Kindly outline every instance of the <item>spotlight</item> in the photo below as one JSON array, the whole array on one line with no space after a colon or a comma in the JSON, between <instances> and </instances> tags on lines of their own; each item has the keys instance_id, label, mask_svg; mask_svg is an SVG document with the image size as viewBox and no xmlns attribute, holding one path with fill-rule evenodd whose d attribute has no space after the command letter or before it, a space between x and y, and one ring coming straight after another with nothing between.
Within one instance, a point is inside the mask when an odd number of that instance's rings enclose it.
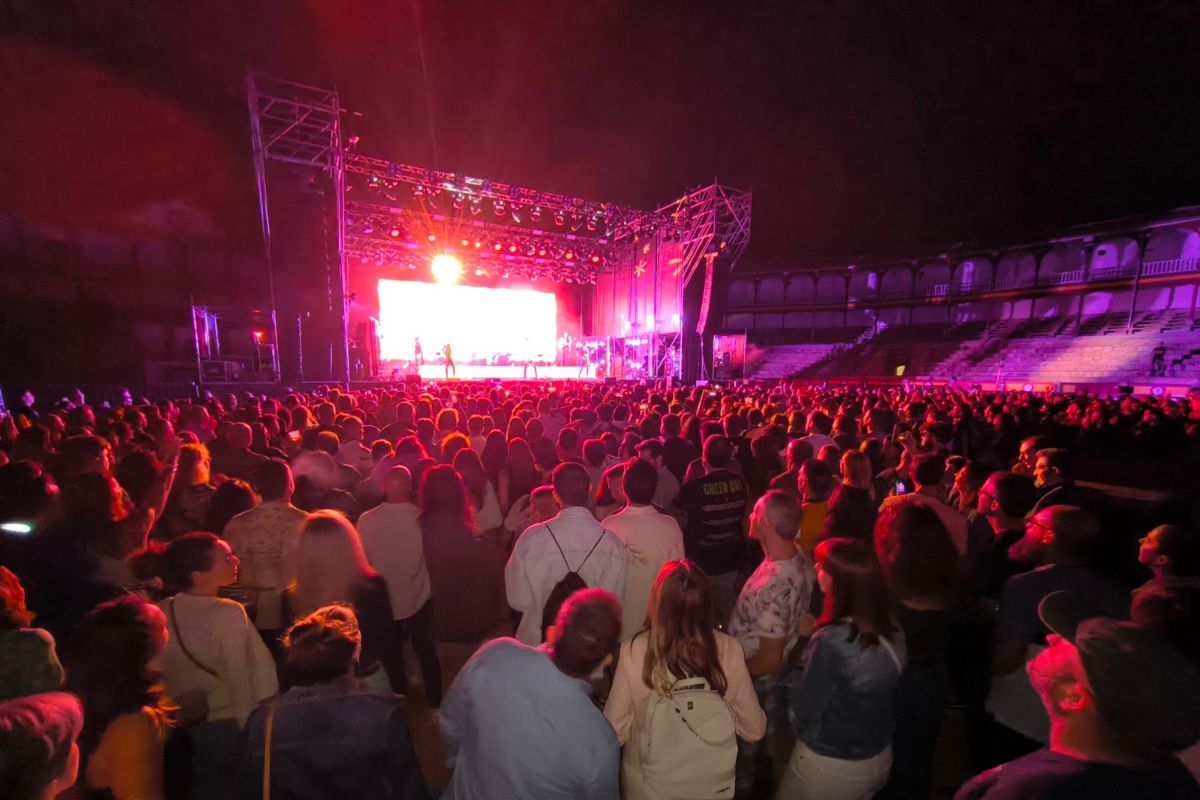
<instances>
[{"instance_id":1,"label":"spotlight","mask_svg":"<svg viewBox=\"0 0 1200 800\"><path fill-rule=\"evenodd\" d=\"M374 231L374 227L370 223L366 223L361 231L366 235L371 235Z\"/></svg>"},{"instance_id":2,"label":"spotlight","mask_svg":"<svg viewBox=\"0 0 1200 800\"><path fill-rule=\"evenodd\" d=\"M473 248L478 249L480 249L483 243L479 240L474 240L472 243Z\"/></svg>"},{"instance_id":3,"label":"spotlight","mask_svg":"<svg viewBox=\"0 0 1200 800\"><path fill-rule=\"evenodd\" d=\"M464 203L464 196L460 193L456 193L452 202L452 207L456 210L462 210Z\"/></svg>"},{"instance_id":4,"label":"spotlight","mask_svg":"<svg viewBox=\"0 0 1200 800\"><path fill-rule=\"evenodd\" d=\"M461 261L452 255L443 253L435 256L431 264L431 272L436 282L446 284L456 283L462 277L463 267Z\"/></svg>"},{"instance_id":5,"label":"spotlight","mask_svg":"<svg viewBox=\"0 0 1200 800\"><path fill-rule=\"evenodd\" d=\"M563 255L563 258L568 261L572 261L575 256L572 250L566 250Z\"/></svg>"},{"instance_id":6,"label":"spotlight","mask_svg":"<svg viewBox=\"0 0 1200 800\"><path fill-rule=\"evenodd\" d=\"M602 258L601 253L597 251L593 251L589 256L589 260L592 264L597 265L601 264Z\"/></svg>"},{"instance_id":7,"label":"spotlight","mask_svg":"<svg viewBox=\"0 0 1200 800\"><path fill-rule=\"evenodd\" d=\"M388 231L388 235L393 238L398 238L402 233L401 229L397 226L392 226Z\"/></svg>"},{"instance_id":8,"label":"spotlight","mask_svg":"<svg viewBox=\"0 0 1200 800\"><path fill-rule=\"evenodd\" d=\"M430 243L435 242L437 238L435 233L430 232L432 233L427 234L426 238Z\"/></svg>"},{"instance_id":9,"label":"spotlight","mask_svg":"<svg viewBox=\"0 0 1200 800\"><path fill-rule=\"evenodd\" d=\"M495 240L492 246L495 251L500 252L503 248L503 243L499 240Z\"/></svg>"},{"instance_id":10,"label":"spotlight","mask_svg":"<svg viewBox=\"0 0 1200 800\"><path fill-rule=\"evenodd\" d=\"M553 219L557 226L561 226L565 224L565 216L561 210L557 210L559 211L555 211Z\"/></svg>"},{"instance_id":11,"label":"spotlight","mask_svg":"<svg viewBox=\"0 0 1200 800\"><path fill-rule=\"evenodd\" d=\"M503 200L496 200L494 206L494 212L496 216L501 217L507 215L507 202Z\"/></svg>"},{"instance_id":12,"label":"spotlight","mask_svg":"<svg viewBox=\"0 0 1200 800\"><path fill-rule=\"evenodd\" d=\"M412 189L412 194L413 198L420 198L424 196L425 192L424 188L420 185L415 185Z\"/></svg>"},{"instance_id":13,"label":"spotlight","mask_svg":"<svg viewBox=\"0 0 1200 800\"><path fill-rule=\"evenodd\" d=\"M671 324L674 326L678 326L680 323L680 315L677 313L673 313L671 316Z\"/></svg>"},{"instance_id":14,"label":"spotlight","mask_svg":"<svg viewBox=\"0 0 1200 800\"><path fill-rule=\"evenodd\" d=\"M464 248L468 248L471 244L471 240L467 238L463 238L460 242L460 246Z\"/></svg>"},{"instance_id":15,"label":"spotlight","mask_svg":"<svg viewBox=\"0 0 1200 800\"><path fill-rule=\"evenodd\" d=\"M540 205L536 205L532 207L530 213L530 217L531 221L536 222L540 222L542 214L542 209Z\"/></svg>"},{"instance_id":16,"label":"spotlight","mask_svg":"<svg viewBox=\"0 0 1200 800\"><path fill-rule=\"evenodd\" d=\"M547 254L547 250L545 246L543 246L538 248L537 252L537 256L541 257L545 257Z\"/></svg>"},{"instance_id":17,"label":"spotlight","mask_svg":"<svg viewBox=\"0 0 1200 800\"><path fill-rule=\"evenodd\" d=\"M480 199L474 196L470 201L470 211L473 215L477 215L481 213L482 209Z\"/></svg>"},{"instance_id":18,"label":"spotlight","mask_svg":"<svg viewBox=\"0 0 1200 800\"><path fill-rule=\"evenodd\" d=\"M516 254L519 249L518 245L514 242L509 245L508 249L509 253Z\"/></svg>"}]
</instances>

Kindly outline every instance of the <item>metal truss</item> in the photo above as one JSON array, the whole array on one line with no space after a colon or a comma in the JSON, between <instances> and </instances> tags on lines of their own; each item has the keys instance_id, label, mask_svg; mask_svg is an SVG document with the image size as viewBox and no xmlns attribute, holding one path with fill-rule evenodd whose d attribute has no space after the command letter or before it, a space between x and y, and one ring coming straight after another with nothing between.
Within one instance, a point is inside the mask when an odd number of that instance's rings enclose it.
<instances>
[{"instance_id":1,"label":"metal truss","mask_svg":"<svg viewBox=\"0 0 1200 800\"><path fill-rule=\"evenodd\" d=\"M405 184L426 197L446 196L459 202L489 200L496 204L504 204L515 210L538 208L543 213L552 215L557 212L572 216L576 221L603 224L605 236L614 237L618 231L648 229L658 222L666 223L667 219L657 220L658 214L623 205L547 192L496 181L394 162L359 154L350 154L346 160L346 169L349 174L364 176L376 186L386 188Z\"/></svg>"},{"instance_id":2,"label":"metal truss","mask_svg":"<svg viewBox=\"0 0 1200 800\"><path fill-rule=\"evenodd\" d=\"M744 253L750 239L752 196L751 192L713 183L687 193L672 203L663 206L656 211L658 216L666 215L681 233L681 242L684 249L681 268L682 284L688 284L701 265L706 254L715 252L719 263L731 270Z\"/></svg>"}]
</instances>

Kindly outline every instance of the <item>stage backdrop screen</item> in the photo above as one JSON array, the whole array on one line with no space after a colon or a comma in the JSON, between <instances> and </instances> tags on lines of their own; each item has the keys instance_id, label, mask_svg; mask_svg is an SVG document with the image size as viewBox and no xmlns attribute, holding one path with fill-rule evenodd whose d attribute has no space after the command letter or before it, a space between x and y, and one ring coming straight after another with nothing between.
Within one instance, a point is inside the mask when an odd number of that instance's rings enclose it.
<instances>
[{"instance_id":1,"label":"stage backdrop screen","mask_svg":"<svg viewBox=\"0 0 1200 800\"><path fill-rule=\"evenodd\" d=\"M444 344L450 343L455 361L461 363L481 359L490 362L497 354L508 354L512 360L553 360L556 352L556 298L553 293L519 289L505 289L382 279L378 281L380 351L382 360L413 360L415 338L420 337L424 359L432 364Z\"/></svg>"}]
</instances>

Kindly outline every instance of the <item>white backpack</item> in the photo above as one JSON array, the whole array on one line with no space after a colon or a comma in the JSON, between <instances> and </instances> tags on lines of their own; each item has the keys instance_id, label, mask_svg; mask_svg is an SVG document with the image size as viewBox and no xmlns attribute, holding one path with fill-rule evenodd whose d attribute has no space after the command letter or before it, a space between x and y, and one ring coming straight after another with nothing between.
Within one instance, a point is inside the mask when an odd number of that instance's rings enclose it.
<instances>
[{"instance_id":1,"label":"white backpack","mask_svg":"<svg viewBox=\"0 0 1200 800\"><path fill-rule=\"evenodd\" d=\"M654 692L649 700L640 743L640 752L644 779L647 786L662 797L674 800L715 800L734 797L737 744L733 714L722 696L703 677L676 680L668 694Z\"/></svg>"}]
</instances>

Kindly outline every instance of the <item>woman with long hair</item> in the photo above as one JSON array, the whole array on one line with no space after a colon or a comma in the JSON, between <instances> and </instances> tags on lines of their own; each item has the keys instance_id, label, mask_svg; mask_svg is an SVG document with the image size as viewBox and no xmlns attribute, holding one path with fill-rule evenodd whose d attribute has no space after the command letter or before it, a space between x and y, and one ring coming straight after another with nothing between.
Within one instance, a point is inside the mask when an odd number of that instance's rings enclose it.
<instances>
[{"instance_id":1,"label":"woman with long hair","mask_svg":"<svg viewBox=\"0 0 1200 800\"><path fill-rule=\"evenodd\" d=\"M656 696L668 695L680 679L703 678L710 689L721 695L728 706L737 735L748 741L759 741L766 732L766 718L755 694L742 649L737 640L719 631L709 583L703 571L690 560L668 561L659 573L650 592L646 624L641 631L622 644L612 687L604 712L622 742L622 796L628 800L657 800L662 797L643 770L641 739L649 706ZM728 786L732 795L737 751L735 746L728 754L728 764L718 765L721 772L727 766ZM714 793L721 787L711 786Z\"/></svg>"},{"instance_id":2,"label":"woman with long hair","mask_svg":"<svg viewBox=\"0 0 1200 800\"><path fill-rule=\"evenodd\" d=\"M824 538L844 537L870 540L874 527L878 505L873 498L873 479L870 462L865 454L851 449L842 455L840 466L842 481L830 497L824 527Z\"/></svg>"},{"instance_id":3,"label":"woman with long hair","mask_svg":"<svg viewBox=\"0 0 1200 800\"><path fill-rule=\"evenodd\" d=\"M507 615L507 602L504 589L504 549L495 538L478 536L467 489L458 473L450 466L440 465L429 468L423 476L420 493L422 543L429 576L433 611L433 633L442 666L443 681L448 685L466 660L483 641L495 635Z\"/></svg>"},{"instance_id":4,"label":"woman with long hair","mask_svg":"<svg viewBox=\"0 0 1200 800\"><path fill-rule=\"evenodd\" d=\"M892 763L892 736L896 715L896 693L905 660L904 635L891 615L888 595L879 563L867 543L848 539L830 539L818 546L817 580L825 596L823 613L802 657L804 667L791 691L790 705L798 739L776 796L777 800L855 800L869 798L886 783Z\"/></svg>"},{"instance_id":5,"label":"woman with long hair","mask_svg":"<svg viewBox=\"0 0 1200 800\"><path fill-rule=\"evenodd\" d=\"M500 477L508 460L509 450L508 443L502 431L498 429L493 429L486 436L484 445L480 454L480 458L486 475L493 487L500 488ZM507 512L507 506L501 509Z\"/></svg>"},{"instance_id":6,"label":"woman with long hair","mask_svg":"<svg viewBox=\"0 0 1200 800\"><path fill-rule=\"evenodd\" d=\"M188 444L180 447L177 474L164 511L162 522L156 531L156 538L167 540L189 532L203 530L208 509L216 489L211 483L211 458L207 447L202 444Z\"/></svg>"},{"instance_id":7,"label":"woman with long hair","mask_svg":"<svg viewBox=\"0 0 1200 800\"><path fill-rule=\"evenodd\" d=\"M248 482L235 478L230 478L223 482L216 490L209 505L203 530L213 532L223 537L225 527L234 516L255 507L259 501L257 494Z\"/></svg>"},{"instance_id":8,"label":"woman with long hair","mask_svg":"<svg viewBox=\"0 0 1200 800\"><path fill-rule=\"evenodd\" d=\"M160 674L153 665L169 637L161 610L133 594L100 605L84 618L76 631L67 657L68 675L65 688L81 700L84 710L84 729L79 741L81 786L101 797L105 792L116 800L160 800L164 799L163 774L164 747L175 709L163 693Z\"/></svg>"},{"instance_id":9,"label":"woman with long hair","mask_svg":"<svg viewBox=\"0 0 1200 800\"><path fill-rule=\"evenodd\" d=\"M180 708L180 722L191 742L191 798L221 798L236 791L225 763L238 757L242 726L257 703L275 693L277 686L274 664L266 647L240 603L218 596L221 589L236 582L238 563L228 544L211 533L189 533L172 541L159 558L159 571L165 589L174 595L158 604L167 620L169 638L160 658L167 691Z\"/></svg>"},{"instance_id":10,"label":"woman with long hair","mask_svg":"<svg viewBox=\"0 0 1200 800\"><path fill-rule=\"evenodd\" d=\"M347 603L355 609L362 630L363 646L360 661L360 675L373 690L383 693L399 690L404 684L402 652L398 648L394 633L393 616L386 582L368 563L357 531L343 515L335 511L320 511L310 514L301 527L296 553L296 574L282 596L282 618L285 626L304 616L332 603Z\"/></svg>"},{"instance_id":11,"label":"woman with long hair","mask_svg":"<svg viewBox=\"0 0 1200 800\"><path fill-rule=\"evenodd\" d=\"M543 483L542 477L536 465L532 450L524 438L509 439L507 461L504 468L500 473L500 482L498 486L500 505L505 508L509 508L521 498L531 493L535 488Z\"/></svg>"},{"instance_id":12,"label":"woman with long hair","mask_svg":"<svg viewBox=\"0 0 1200 800\"><path fill-rule=\"evenodd\" d=\"M881 512L875 531L876 550L893 603L893 612L903 630L908 658L897 692L892 774L881 796L892 798L924 797L928 795L934 752L950 690L950 679L947 659L958 586L959 554L944 524L933 510L920 504L920 498L909 503L890 505Z\"/></svg>"},{"instance_id":13,"label":"woman with long hair","mask_svg":"<svg viewBox=\"0 0 1200 800\"><path fill-rule=\"evenodd\" d=\"M470 448L461 450L455 455L452 465L468 489L468 494L477 528L484 535L495 531L502 526L504 520L495 488L488 479L478 454Z\"/></svg>"},{"instance_id":14,"label":"woman with long hair","mask_svg":"<svg viewBox=\"0 0 1200 800\"><path fill-rule=\"evenodd\" d=\"M428 796L400 701L371 692L355 675L363 638L354 611L343 605L331 605L317 610L296 622L283 636L282 692L275 702L258 707L247 724L248 779L262 786L268 746L271 752L268 780L272 795L279 797L329 796L342 798L369 797L385 800L422 800ZM272 727L269 741L267 735L268 719Z\"/></svg>"}]
</instances>

